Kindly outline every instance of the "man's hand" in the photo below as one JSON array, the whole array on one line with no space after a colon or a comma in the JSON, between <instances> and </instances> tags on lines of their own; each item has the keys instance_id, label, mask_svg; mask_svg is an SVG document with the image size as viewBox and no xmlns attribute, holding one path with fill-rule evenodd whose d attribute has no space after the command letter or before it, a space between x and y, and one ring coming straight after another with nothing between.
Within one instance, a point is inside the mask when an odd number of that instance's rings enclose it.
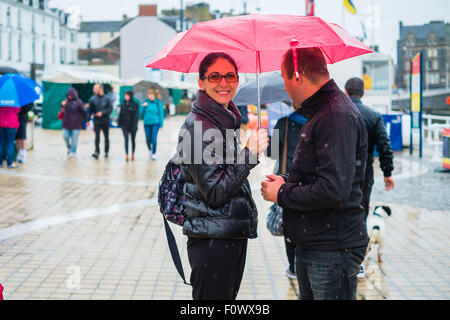
<instances>
[{"instance_id":1,"label":"man's hand","mask_svg":"<svg viewBox=\"0 0 450 320\"><path fill-rule=\"evenodd\" d=\"M392 177L384 177L385 186L385 190L388 191L393 189L395 185L394 181Z\"/></svg>"},{"instance_id":2,"label":"man's hand","mask_svg":"<svg viewBox=\"0 0 450 320\"><path fill-rule=\"evenodd\" d=\"M100 117L102 116L102 111L101 113L100 111L96 113L95 116Z\"/></svg>"},{"instance_id":3,"label":"man's hand","mask_svg":"<svg viewBox=\"0 0 450 320\"><path fill-rule=\"evenodd\" d=\"M67 103L67 102L65 99L62 103L62 106L65 107Z\"/></svg>"},{"instance_id":4,"label":"man's hand","mask_svg":"<svg viewBox=\"0 0 450 320\"><path fill-rule=\"evenodd\" d=\"M261 191L261 195L262 195L264 200L276 203L278 202L278 192L280 188L284 183L285 185L285 181L282 177L275 175L267 175L266 178L268 179L261 183L262 186Z\"/></svg>"}]
</instances>

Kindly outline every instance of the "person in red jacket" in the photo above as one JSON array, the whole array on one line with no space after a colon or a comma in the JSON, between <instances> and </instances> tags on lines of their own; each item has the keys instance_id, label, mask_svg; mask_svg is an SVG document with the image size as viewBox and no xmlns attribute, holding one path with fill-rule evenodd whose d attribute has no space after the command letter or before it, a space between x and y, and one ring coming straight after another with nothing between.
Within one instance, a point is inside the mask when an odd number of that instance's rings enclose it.
<instances>
[{"instance_id":1,"label":"person in red jacket","mask_svg":"<svg viewBox=\"0 0 450 320\"><path fill-rule=\"evenodd\" d=\"M17 168L17 164L13 163L13 158L15 137L17 129L19 126L18 114L21 108L13 107L0 107L0 167L2 167L4 158L6 153L7 167L10 168Z\"/></svg>"}]
</instances>

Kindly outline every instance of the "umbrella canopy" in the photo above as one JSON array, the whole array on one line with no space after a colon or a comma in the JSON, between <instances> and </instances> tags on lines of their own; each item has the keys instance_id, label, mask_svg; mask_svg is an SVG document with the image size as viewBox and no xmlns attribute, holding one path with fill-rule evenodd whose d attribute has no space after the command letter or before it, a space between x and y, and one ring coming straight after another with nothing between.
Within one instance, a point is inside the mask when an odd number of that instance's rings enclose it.
<instances>
[{"instance_id":1,"label":"umbrella canopy","mask_svg":"<svg viewBox=\"0 0 450 320\"><path fill-rule=\"evenodd\" d=\"M19 71L18 70L8 66L0 66L0 75L2 75L8 73L19 73Z\"/></svg>"},{"instance_id":2,"label":"umbrella canopy","mask_svg":"<svg viewBox=\"0 0 450 320\"><path fill-rule=\"evenodd\" d=\"M271 73L260 77L260 103L263 104L282 101L289 101L290 99L288 95L284 89L284 82L280 74L281 73ZM237 105L246 105L250 104L257 105L257 82L258 81L254 80L247 83L240 85L232 101Z\"/></svg>"},{"instance_id":3,"label":"umbrella canopy","mask_svg":"<svg viewBox=\"0 0 450 320\"><path fill-rule=\"evenodd\" d=\"M177 34L149 63L147 67L177 71L187 73L198 71L199 65L202 60L209 52L224 52L230 55L237 63L239 72L258 73L279 70L283 55L291 46L291 40L296 39L295 48L320 47L328 64L333 63L373 51L349 33L334 23L327 23L319 17L311 16L279 15L268 15L252 14L250 15L236 16L197 23L188 30Z\"/></svg>"},{"instance_id":4,"label":"umbrella canopy","mask_svg":"<svg viewBox=\"0 0 450 320\"><path fill-rule=\"evenodd\" d=\"M19 107L33 102L39 98L42 90L41 88L35 81L20 74L13 74L9 73L0 77L0 107Z\"/></svg>"}]
</instances>

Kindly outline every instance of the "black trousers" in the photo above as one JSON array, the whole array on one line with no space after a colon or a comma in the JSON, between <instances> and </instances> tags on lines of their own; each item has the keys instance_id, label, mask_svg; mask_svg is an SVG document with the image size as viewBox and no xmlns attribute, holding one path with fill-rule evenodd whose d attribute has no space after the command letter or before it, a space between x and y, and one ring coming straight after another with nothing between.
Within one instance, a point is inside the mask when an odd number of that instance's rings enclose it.
<instances>
[{"instance_id":1,"label":"black trousers","mask_svg":"<svg viewBox=\"0 0 450 320\"><path fill-rule=\"evenodd\" d=\"M136 153L135 152L136 142L135 144L136 136L136 130L130 130L126 128L122 128L122 130L125 142L125 152L127 156L129 153L129 136L131 139L131 146L132 154Z\"/></svg>"},{"instance_id":2,"label":"black trousers","mask_svg":"<svg viewBox=\"0 0 450 320\"><path fill-rule=\"evenodd\" d=\"M240 239L236 240L226 239L216 239L188 238L187 247L188 256L192 271L190 279L193 289L192 294L193 300L235 300L239 290L244 271L247 247L247 239Z\"/></svg>"},{"instance_id":3,"label":"black trousers","mask_svg":"<svg viewBox=\"0 0 450 320\"><path fill-rule=\"evenodd\" d=\"M368 167L366 168L365 177L363 190L363 196L362 203L364 210L364 214L365 220L366 222L369 212L370 199L371 195L372 187L374 183L374 172L373 167Z\"/></svg>"},{"instance_id":4,"label":"black trousers","mask_svg":"<svg viewBox=\"0 0 450 320\"><path fill-rule=\"evenodd\" d=\"M105 153L106 155L109 151L109 123L94 123L95 139L95 153L99 154L100 152L100 131L103 131L103 134L105 139L104 146Z\"/></svg>"}]
</instances>

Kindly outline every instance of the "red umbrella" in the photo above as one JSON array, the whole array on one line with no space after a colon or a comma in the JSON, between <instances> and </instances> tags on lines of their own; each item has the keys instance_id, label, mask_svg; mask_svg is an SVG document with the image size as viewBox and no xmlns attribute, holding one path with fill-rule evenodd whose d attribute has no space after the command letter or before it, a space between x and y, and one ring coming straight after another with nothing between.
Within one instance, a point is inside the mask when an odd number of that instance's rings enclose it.
<instances>
[{"instance_id":1,"label":"red umbrella","mask_svg":"<svg viewBox=\"0 0 450 320\"><path fill-rule=\"evenodd\" d=\"M248 15L230 17L198 23L186 31L179 33L148 63L147 67L170 70L187 73L198 71L199 65L202 60L209 52L226 52L237 62L239 72L250 73L257 73L257 83L259 79L258 73L279 70L283 54L290 48L320 47L328 64L363 54L372 52L369 48L345 30L333 23L327 23L318 17L312 16L280 15L270 15L252 14Z\"/></svg>"}]
</instances>

